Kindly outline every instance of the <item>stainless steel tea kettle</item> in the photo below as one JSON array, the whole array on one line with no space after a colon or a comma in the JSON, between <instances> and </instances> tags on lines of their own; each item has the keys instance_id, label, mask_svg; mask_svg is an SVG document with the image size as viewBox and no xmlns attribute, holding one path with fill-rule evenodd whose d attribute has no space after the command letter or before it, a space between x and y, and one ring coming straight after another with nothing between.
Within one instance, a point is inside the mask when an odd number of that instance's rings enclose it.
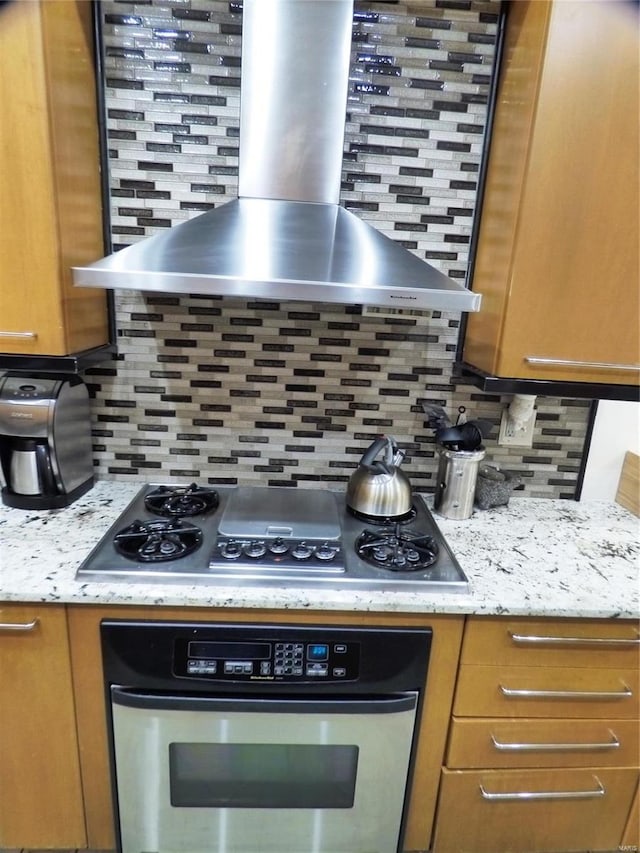
<instances>
[{"instance_id":1,"label":"stainless steel tea kettle","mask_svg":"<svg viewBox=\"0 0 640 853\"><path fill-rule=\"evenodd\" d=\"M348 508L357 514L375 518L399 518L411 512L412 506L410 481L398 466L404 457L393 438L386 436L381 436L365 451L356 470L351 477L347 486L346 501ZM383 453L383 459L376 458Z\"/></svg>"}]
</instances>

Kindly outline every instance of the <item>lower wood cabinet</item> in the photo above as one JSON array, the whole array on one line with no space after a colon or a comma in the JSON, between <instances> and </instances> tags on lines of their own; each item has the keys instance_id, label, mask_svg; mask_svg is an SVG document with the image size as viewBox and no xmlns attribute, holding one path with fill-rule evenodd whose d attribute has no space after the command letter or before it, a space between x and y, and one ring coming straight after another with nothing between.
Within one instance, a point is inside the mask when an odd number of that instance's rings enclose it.
<instances>
[{"instance_id":1,"label":"lower wood cabinet","mask_svg":"<svg viewBox=\"0 0 640 853\"><path fill-rule=\"evenodd\" d=\"M442 773L432 853L562 853L616 850L623 845L637 846L637 822L633 815L640 771L639 666L640 635L636 623L614 620L525 620L470 617L466 623L445 763Z\"/></svg>"},{"instance_id":2,"label":"lower wood cabinet","mask_svg":"<svg viewBox=\"0 0 640 853\"><path fill-rule=\"evenodd\" d=\"M640 850L640 782L638 787L637 787L620 847L624 850L631 852Z\"/></svg>"},{"instance_id":3,"label":"lower wood cabinet","mask_svg":"<svg viewBox=\"0 0 640 853\"><path fill-rule=\"evenodd\" d=\"M640 848L638 820L639 749L638 690L638 625L617 620L516 620L421 614L391 614L222 609L28 605L0 605L0 848L70 849L81 848L112 850L114 837L99 626L102 618L328 624L433 628L433 639L404 842L405 853L563 853ZM508 695L502 688L541 691L543 695Z\"/></svg>"},{"instance_id":4,"label":"lower wood cabinet","mask_svg":"<svg viewBox=\"0 0 640 853\"><path fill-rule=\"evenodd\" d=\"M86 843L67 628L66 614L64 606L0 605L0 848L83 848Z\"/></svg>"},{"instance_id":5,"label":"lower wood cabinet","mask_svg":"<svg viewBox=\"0 0 640 853\"><path fill-rule=\"evenodd\" d=\"M443 771L434 848L434 853L526 853L549 851L566 853L617 849L621 842L621 833L629 814L638 778L637 770L630 768L615 768L593 767L581 769Z\"/></svg>"}]
</instances>

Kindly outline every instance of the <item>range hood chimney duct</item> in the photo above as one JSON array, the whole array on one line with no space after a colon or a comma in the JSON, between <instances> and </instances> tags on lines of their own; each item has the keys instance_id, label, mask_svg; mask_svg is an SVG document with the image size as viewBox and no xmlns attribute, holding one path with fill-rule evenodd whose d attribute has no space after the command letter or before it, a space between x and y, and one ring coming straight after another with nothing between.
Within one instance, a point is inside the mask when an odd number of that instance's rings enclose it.
<instances>
[{"instance_id":1,"label":"range hood chimney duct","mask_svg":"<svg viewBox=\"0 0 640 853\"><path fill-rule=\"evenodd\" d=\"M72 268L75 286L259 298L286 301L306 301L460 311L478 311L481 297L466 289L339 206L354 0L244 0L242 53L239 170L239 198L86 266Z\"/></svg>"}]
</instances>

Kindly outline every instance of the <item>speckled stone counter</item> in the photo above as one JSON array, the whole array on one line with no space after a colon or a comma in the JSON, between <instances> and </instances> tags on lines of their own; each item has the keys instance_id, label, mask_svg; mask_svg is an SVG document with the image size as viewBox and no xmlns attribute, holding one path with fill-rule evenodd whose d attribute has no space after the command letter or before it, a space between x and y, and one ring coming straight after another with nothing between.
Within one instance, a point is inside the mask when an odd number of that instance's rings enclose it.
<instances>
[{"instance_id":1,"label":"speckled stone counter","mask_svg":"<svg viewBox=\"0 0 640 853\"><path fill-rule=\"evenodd\" d=\"M75 581L76 569L138 491L142 483L102 482L69 508L52 511L23 511L0 507L0 602L45 602L301 609L570 617L640 618L640 520L615 503L513 498L508 506L486 511L476 510L470 519L459 521L435 518L470 582L470 594L443 594L431 592L368 592L345 590L242 587L118 582L92 583Z\"/></svg>"}]
</instances>

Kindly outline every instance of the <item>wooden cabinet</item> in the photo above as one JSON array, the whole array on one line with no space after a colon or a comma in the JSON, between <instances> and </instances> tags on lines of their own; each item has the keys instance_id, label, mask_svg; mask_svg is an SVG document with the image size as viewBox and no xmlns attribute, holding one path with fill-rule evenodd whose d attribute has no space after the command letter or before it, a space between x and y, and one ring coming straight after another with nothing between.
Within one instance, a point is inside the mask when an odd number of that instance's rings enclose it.
<instances>
[{"instance_id":1,"label":"wooden cabinet","mask_svg":"<svg viewBox=\"0 0 640 853\"><path fill-rule=\"evenodd\" d=\"M453 812L444 819L439 815L434 853L460 851L471 853L500 853L504 851L554 852L610 850L618 849L620 829L627 817L629 806L629 791L633 789L636 772L628 768L598 769L596 773L589 770L529 770L525 772L489 770L479 771L443 771L441 798Z\"/></svg>"},{"instance_id":2,"label":"wooden cabinet","mask_svg":"<svg viewBox=\"0 0 640 853\"><path fill-rule=\"evenodd\" d=\"M434 615L316 612L301 612L277 610L249 610L184 608L96 607L84 605L68 607L69 626L88 841L89 848L112 849L114 845L113 814L110 785L104 691L99 630L102 618L197 621L206 622L300 623L311 624L394 627L433 627L433 637L425 695L419 726L422 733L416 747L414 779L407 818L404 845L407 851L427 850L431 836L438 788L456 677L464 621L463 617Z\"/></svg>"},{"instance_id":3,"label":"wooden cabinet","mask_svg":"<svg viewBox=\"0 0 640 853\"><path fill-rule=\"evenodd\" d=\"M65 609L61 606L2 605L0 609L0 848L73 848L86 846L86 839Z\"/></svg>"},{"instance_id":4,"label":"wooden cabinet","mask_svg":"<svg viewBox=\"0 0 640 853\"><path fill-rule=\"evenodd\" d=\"M640 637L637 624L625 621L555 620L526 620L472 617L466 623L445 767L442 774L433 853L543 853L549 851L613 850L621 844L639 780L639 729L638 710Z\"/></svg>"},{"instance_id":5,"label":"wooden cabinet","mask_svg":"<svg viewBox=\"0 0 640 853\"><path fill-rule=\"evenodd\" d=\"M91 3L70 0L48 0L44 2L10 3L2 7L0 33L0 100L3 109L0 124L0 319L0 353L32 355L67 355L99 347L108 341L107 305L105 291L73 288L70 266L95 260L103 255L102 219L94 63L92 49Z\"/></svg>"},{"instance_id":6,"label":"wooden cabinet","mask_svg":"<svg viewBox=\"0 0 640 853\"><path fill-rule=\"evenodd\" d=\"M636 791L623 836L620 849L628 851L631 853L640 850L640 786Z\"/></svg>"},{"instance_id":7,"label":"wooden cabinet","mask_svg":"<svg viewBox=\"0 0 640 853\"><path fill-rule=\"evenodd\" d=\"M469 315L462 360L487 374L508 378L637 386L640 378L638 239L638 65L639 47L637 15L630 4L605 0L586 3L539 0L519 0L510 4L472 285L483 297L481 312Z\"/></svg>"}]
</instances>

